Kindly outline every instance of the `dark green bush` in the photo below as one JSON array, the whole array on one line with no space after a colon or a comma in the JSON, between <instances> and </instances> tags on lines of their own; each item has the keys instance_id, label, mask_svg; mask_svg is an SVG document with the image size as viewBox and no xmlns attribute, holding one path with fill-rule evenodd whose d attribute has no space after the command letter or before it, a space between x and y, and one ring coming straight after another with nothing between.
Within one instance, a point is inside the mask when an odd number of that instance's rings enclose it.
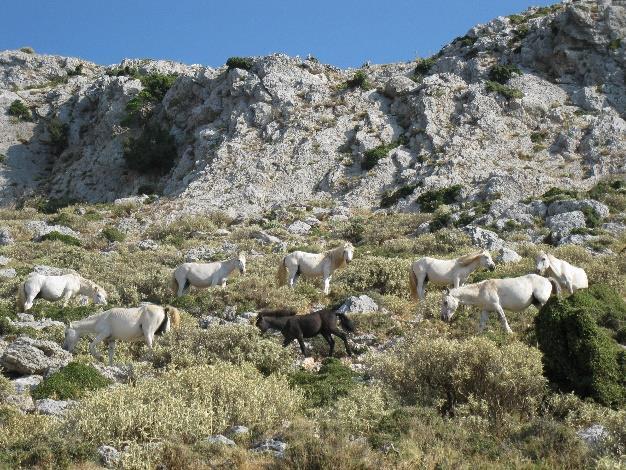
<instances>
[{"instance_id":1,"label":"dark green bush","mask_svg":"<svg viewBox=\"0 0 626 470\"><path fill-rule=\"evenodd\" d=\"M111 382L100 374L98 370L91 366L76 362L70 362L67 366L45 378L33 391L32 395L34 399L51 398L59 400L72 399L77 399L83 396L86 391L99 389L108 386Z\"/></svg>"},{"instance_id":2,"label":"dark green bush","mask_svg":"<svg viewBox=\"0 0 626 470\"><path fill-rule=\"evenodd\" d=\"M167 173L173 167L177 154L177 150L175 140L167 130L163 129L156 125L152 125L145 128L140 136L135 139L131 138L126 142L124 150L124 158L129 169L145 174L149 173L162 175Z\"/></svg>"},{"instance_id":3,"label":"dark green bush","mask_svg":"<svg viewBox=\"0 0 626 470\"><path fill-rule=\"evenodd\" d=\"M414 191L417 187L417 184L411 184L402 186L394 191L389 190L384 192L382 196L380 207L385 208L390 207L395 204L401 199L410 196Z\"/></svg>"},{"instance_id":4,"label":"dark green bush","mask_svg":"<svg viewBox=\"0 0 626 470\"><path fill-rule=\"evenodd\" d=\"M138 75L134 76L141 81L143 88L138 94L128 101L126 107L127 115L122 121L122 125L130 125L148 117L150 113L142 114L148 106L160 103L167 92L171 87L178 76L174 74L167 74L154 73L145 75Z\"/></svg>"},{"instance_id":5,"label":"dark green bush","mask_svg":"<svg viewBox=\"0 0 626 470\"><path fill-rule=\"evenodd\" d=\"M52 117L49 121L47 125L49 136L49 143L54 154L58 156L68 147L68 138L69 128L68 124L64 123L57 117Z\"/></svg>"},{"instance_id":6,"label":"dark green bush","mask_svg":"<svg viewBox=\"0 0 626 470\"><path fill-rule=\"evenodd\" d=\"M226 62L226 64L229 69L237 69L235 68L246 70L250 70L254 64L253 59L248 57L230 57Z\"/></svg>"},{"instance_id":7,"label":"dark green bush","mask_svg":"<svg viewBox=\"0 0 626 470\"><path fill-rule=\"evenodd\" d=\"M565 299L553 298L540 310L535 320L535 331L539 347L543 353L544 370L548 379L562 391L575 393L584 398L589 397L606 406L621 406L626 400L626 367L624 354L607 332L598 326L598 322L609 309L611 304L599 299L614 297L603 287L594 297L594 291L581 290Z\"/></svg>"},{"instance_id":8,"label":"dark green bush","mask_svg":"<svg viewBox=\"0 0 626 470\"><path fill-rule=\"evenodd\" d=\"M452 186L428 191L418 196L417 201L419 203L422 210L428 212L432 212L437 209L440 205L449 204L456 202L461 193L462 186L457 184Z\"/></svg>"},{"instance_id":9,"label":"dark green bush","mask_svg":"<svg viewBox=\"0 0 626 470\"><path fill-rule=\"evenodd\" d=\"M78 239L70 235L63 234L57 231L51 231L40 238L41 241L59 241L65 244L75 246L81 246L81 241Z\"/></svg>"},{"instance_id":10,"label":"dark green bush","mask_svg":"<svg viewBox=\"0 0 626 470\"><path fill-rule=\"evenodd\" d=\"M452 215L448 212L442 212L441 214L437 214L429 223L429 228L431 232L435 232L443 228L451 226L452 220Z\"/></svg>"},{"instance_id":11,"label":"dark green bush","mask_svg":"<svg viewBox=\"0 0 626 470\"><path fill-rule=\"evenodd\" d=\"M83 65L84 64L80 63L73 69L68 70L67 73L68 76L77 76L82 75L83 71Z\"/></svg>"},{"instance_id":12,"label":"dark green bush","mask_svg":"<svg viewBox=\"0 0 626 470\"><path fill-rule=\"evenodd\" d=\"M437 60L434 56L429 58L417 59L416 64L414 71L414 75L419 76L428 74L430 70Z\"/></svg>"},{"instance_id":13,"label":"dark green bush","mask_svg":"<svg viewBox=\"0 0 626 470\"><path fill-rule=\"evenodd\" d=\"M126 237L125 233L124 233L115 227L110 226L102 229L102 236L106 239L111 242L119 242L124 241Z\"/></svg>"},{"instance_id":14,"label":"dark green bush","mask_svg":"<svg viewBox=\"0 0 626 470\"><path fill-rule=\"evenodd\" d=\"M367 90L371 89L371 85L368 80L366 73L362 70L358 70L351 79L347 80L346 87L352 89L356 88L360 88L364 90Z\"/></svg>"},{"instance_id":15,"label":"dark green bush","mask_svg":"<svg viewBox=\"0 0 626 470\"><path fill-rule=\"evenodd\" d=\"M21 120L26 121L32 121L32 113L28 107L20 100L16 98L11 104L8 109L8 114L16 117Z\"/></svg>"},{"instance_id":16,"label":"dark green bush","mask_svg":"<svg viewBox=\"0 0 626 470\"><path fill-rule=\"evenodd\" d=\"M33 48L28 46L24 47L22 47L21 46L20 51L28 54L34 54L35 52Z\"/></svg>"},{"instance_id":17,"label":"dark green bush","mask_svg":"<svg viewBox=\"0 0 626 470\"><path fill-rule=\"evenodd\" d=\"M65 307L58 303L37 302L30 312L37 318L49 318L53 320L65 322L66 323L83 319L95 313L97 308L92 305L82 306L77 306L69 305Z\"/></svg>"},{"instance_id":18,"label":"dark green bush","mask_svg":"<svg viewBox=\"0 0 626 470\"><path fill-rule=\"evenodd\" d=\"M340 238L350 241L352 243L357 244L361 242L365 233L365 220L361 217L353 217L343 231Z\"/></svg>"},{"instance_id":19,"label":"dark green bush","mask_svg":"<svg viewBox=\"0 0 626 470\"><path fill-rule=\"evenodd\" d=\"M617 38L609 42L608 47L609 50L616 50L620 48L621 44L621 39L619 38Z\"/></svg>"},{"instance_id":20,"label":"dark green bush","mask_svg":"<svg viewBox=\"0 0 626 470\"><path fill-rule=\"evenodd\" d=\"M489 79L496 82L501 84L505 84L514 74L521 75L522 73L518 67L514 65L502 65L498 64L493 66L490 70L489 75Z\"/></svg>"},{"instance_id":21,"label":"dark green bush","mask_svg":"<svg viewBox=\"0 0 626 470\"><path fill-rule=\"evenodd\" d=\"M596 228L600 226L601 222L601 218L592 207L586 206L581 209L584 215L587 228Z\"/></svg>"},{"instance_id":22,"label":"dark green bush","mask_svg":"<svg viewBox=\"0 0 626 470\"><path fill-rule=\"evenodd\" d=\"M560 200L569 199L578 199L578 193L575 191L552 187L546 192L541 196L542 201L547 204Z\"/></svg>"},{"instance_id":23,"label":"dark green bush","mask_svg":"<svg viewBox=\"0 0 626 470\"><path fill-rule=\"evenodd\" d=\"M53 214L57 212L61 209L73 204L77 201L67 198L52 198L46 199L42 198L35 201L35 208L40 212L47 214Z\"/></svg>"},{"instance_id":24,"label":"dark green bush","mask_svg":"<svg viewBox=\"0 0 626 470\"><path fill-rule=\"evenodd\" d=\"M521 98L525 95L518 89L506 86L494 81L486 81L486 90L489 92L494 92L498 93L508 99L517 98Z\"/></svg>"},{"instance_id":25,"label":"dark green bush","mask_svg":"<svg viewBox=\"0 0 626 470\"><path fill-rule=\"evenodd\" d=\"M388 153L402 144L402 140L398 140L392 142L388 144L382 144L372 149L365 151L363 159L361 163L361 168L367 171L373 168L377 164L379 160L387 156Z\"/></svg>"},{"instance_id":26,"label":"dark green bush","mask_svg":"<svg viewBox=\"0 0 626 470\"><path fill-rule=\"evenodd\" d=\"M338 359L332 358L326 358L319 371L315 372L299 371L290 375L289 380L291 385L299 387L304 391L309 407L320 407L334 404L335 400L343 396L347 396L350 390L357 385L354 379L357 375L348 367L342 364Z\"/></svg>"},{"instance_id":27,"label":"dark green bush","mask_svg":"<svg viewBox=\"0 0 626 470\"><path fill-rule=\"evenodd\" d=\"M458 45L462 47L466 47L473 46L477 40L479 38L475 37L471 37L466 35L467 36L458 37L454 39L452 43L456 45Z\"/></svg>"},{"instance_id":28,"label":"dark green bush","mask_svg":"<svg viewBox=\"0 0 626 470\"><path fill-rule=\"evenodd\" d=\"M620 294L610 287L601 283L595 283L584 292L598 301L594 304L594 308L587 311L594 316L594 318L599 325L607 329L617 337L618 332L626 326L626 302L621 298Z\"/></svg>"}]
</instances>

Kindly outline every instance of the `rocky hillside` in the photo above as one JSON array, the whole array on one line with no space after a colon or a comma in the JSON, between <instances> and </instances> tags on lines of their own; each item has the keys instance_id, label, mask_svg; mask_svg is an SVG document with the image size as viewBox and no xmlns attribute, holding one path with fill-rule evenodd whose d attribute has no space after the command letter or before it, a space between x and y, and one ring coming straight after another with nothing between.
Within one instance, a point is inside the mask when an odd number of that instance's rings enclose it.
<instances>
[{"instance_id":1,"label":"rocky hillside","mask_svg":"<svg viewBox=\"0 0 626 470\"><path fill-rule=\"evenodd\" d=\"M102 202L139 193L155 192L174 199L177 206L193 213L225 208L234 213L255 213L282 203L300 203L331 198L346 206L376 208L390 205L409 212L420 208L415 199L426 190L462 184L461 200L476 200L502 196L513 201L542 194L550 187L588 189L604 175L626 173L626 10L621 2L572 1L494 20L474 27L430 58L404 63L365 66L358 70L343 70L308 59L276 54L268 57L234 58L221 68L148 60L125 60L119 65L105 67L74 58L40 55L28 49L0 52L0 203L9 205L37 194L56 200Z\"/></svg>"}]
</instances>

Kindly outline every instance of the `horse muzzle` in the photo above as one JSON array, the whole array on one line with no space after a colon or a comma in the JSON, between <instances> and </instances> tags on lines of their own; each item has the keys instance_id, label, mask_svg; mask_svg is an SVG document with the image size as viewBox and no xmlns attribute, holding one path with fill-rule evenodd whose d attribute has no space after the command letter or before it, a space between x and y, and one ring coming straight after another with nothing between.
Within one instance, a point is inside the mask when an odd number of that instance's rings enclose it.
<instances>
[{"instance_id":1,"label":"horse muzzle","mask_svg":"<svg viewBox=\"0 0 626 470\"><path fill-rule=\"evenodd\" d=\"M496 268L495 263L494 265L490 265L489 268L490 271L494 271Z\"/></svg>"}]
</instances>

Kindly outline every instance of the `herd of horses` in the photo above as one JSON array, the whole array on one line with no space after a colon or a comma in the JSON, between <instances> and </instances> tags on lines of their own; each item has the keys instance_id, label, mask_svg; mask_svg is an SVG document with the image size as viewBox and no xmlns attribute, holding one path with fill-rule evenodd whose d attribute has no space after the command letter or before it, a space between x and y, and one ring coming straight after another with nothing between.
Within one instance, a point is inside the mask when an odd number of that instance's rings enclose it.
<instances>
[{"instance_id":1,"label":"herd of horses","mask_svg":"<svg viewBox=\"0 0 626 470\"><path fill-rule=\"evenodd\" d=\"M412 263L409 274L410 293L415 300L424 300L427 282L446 286L442 299L441 320L450 321L459 305L472 305L481 308L479 331L484 329L490 312L496 312L505 331L511 333L504 311L522 311L532 304L539 307L545 304L553 293L559 295L563 289L570 293L589 286L585 271L542 251L535 259L536 273L511 278L491 279L472 284L464 285L470 274L481 267L494 270L496 266L487 250L451 259L439 259L424 257ZM82 336L94 336L89 348L92 355L101 361L101 357L96 348L102 342L108 345L109 362L112 366L116 341L144 341L150 350L156 336L180 325L180 313L175 307L144 304L134 308L113 308L78 321L70 322L65 331L64 349L72 352ZM271 329L282 332L285 347L297 340L303 355L307 355L303 339L322 334L329 346L329 355L333 355L335 343L333 336L339 337L344 343L347 354L352 355L346 333L337 327L338 322L345 331L354 331L354 324L345 314L328 308L298 316L295 311L287 309L265 310L258 313L255 325L263 333ZM77 274L69 274L58 276L33 273L18 287L17 312L27 312L38 298L53 301L62 300L65 307L71 297L80 294L90 296L95 304L106 305L107 294L103 288ZM288 254L280 260L277 276L279 286L287 285L292 289L300 276L323 279L324 293L329 295L332 273L353 261L354 246L346 241L337 247L318 254L296 251ZM179 297L188 293L191 286L198 288L226 285L227 278L237 270L243 275L246 271L246 256L240 252L236 257L222 262L180 264L173 272L170 279L171 290Z\"/></svg>"}]
</instances>

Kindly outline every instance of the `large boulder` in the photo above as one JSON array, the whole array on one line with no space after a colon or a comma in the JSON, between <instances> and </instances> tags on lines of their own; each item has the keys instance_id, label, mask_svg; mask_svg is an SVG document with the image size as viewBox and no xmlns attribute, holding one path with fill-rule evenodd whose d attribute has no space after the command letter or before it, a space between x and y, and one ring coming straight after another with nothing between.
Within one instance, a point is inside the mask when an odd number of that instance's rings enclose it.
<instances>
[{"instance_id":1,"label":"large boulder","mask_svg":"<svg viewBox=\"0 0 626 470\"><path fill-rule=\"evenodd\" d=\"M473 244L484 249L491 250L501 249L504 245L504 242L495 232L471 225L467 225L464 229L470 237Z\"/></svg>"},{"instance_id":2,"label":"large boulder","mask_svg":"<svg viewBox=\"0 0 626 470\"><path fill-rule=\"evenodd\" d=\"M571 231L577 228L581 228L586 227L586 221L583 212L579 211L571 211L557 214L549 217L546 220L546 226L551 230L553 239L557 240L567 236L571 233Z\"/></svg>"},{"instance_id":3,"label":"large boulder","mask_svg":"<svg viewBox=\"0 0 626 470\"><path fill-rule=\"evenodd\" d=\"M573 200L562 200L553 202L548 206L547 215L551 216L564 213L576 211L582 211L586 208L593 210L598 217L604 218L609 215L609 208L604 204L591 199L579 200L571 199Z\"/></svg>"},{"instance_id":4,"label":"large boulder","mask_svg":"<svg viewBox=\"0 0 626 470\"><path fill-rule=\"evenodd\" d=\"M58 417L63 417L70 407L77 403L73 400L55 400L46 398L44 399L36 400L35 405L37 411L42 414Z\"/></svg>"},{"instance_id":5,"label":"large boulder","mask_svg":"<svg viewBox=\"0 0 626 470\"><path fill-rule=\"evenodd\" d=\"M417 88L418 84L406 76L398 75L391 78L385 83L384 90L385 95L390 98L394 98L407 95Z\"/></svg>"},{"instance_id":6,"label":"large boulder","mask_svg":"<svg viewBox=\"0 0 626 470\"><path fill-rule=\"evenodd\" d=\"M370 297L366 295L362 295L358 296L351 296L341 305L337 311L339 313L347 314L362 313L378 312L379 308L378 304Z\"/></svg>"},{"instance_id":7,"label":"large boulder","mask_svg":"<svg viewBox=\"0 0 626 470\"><path fill-rule=\"evenodd\" d=\"M5 246L14 243L14 240L8 228L4 227L0 227L0 246Z\"/></svg>"},{"instance_id":8,"label":"large boulder","mask_svg":"<svg viewBox=\"0 0 626 470\"><path fill-rule=\"evenodd\" d=\"M80 238L80 234L68 227L60 225L48 225L45 221L33 220L25 223L25 228L33 233L33 240L40 241L42 237L49 233L53 232L57 232L63 235L67 235L71 236L75 238Z\"/></svg>"},{"instance_id":9,"label":"large boulder","mask_svg":"<svg viewBox=\"0 0 626 470\"><path fill-rule=\"evenodd\" d=\"M56 343L52 341L33 339L25 336L21 336L8 346L0 358L0 365L8 371L24 375L44 375L50 368L58 368L66 366L72 360L72 355L68 352L64 350Z\"/></svg>"}]
</instances>

